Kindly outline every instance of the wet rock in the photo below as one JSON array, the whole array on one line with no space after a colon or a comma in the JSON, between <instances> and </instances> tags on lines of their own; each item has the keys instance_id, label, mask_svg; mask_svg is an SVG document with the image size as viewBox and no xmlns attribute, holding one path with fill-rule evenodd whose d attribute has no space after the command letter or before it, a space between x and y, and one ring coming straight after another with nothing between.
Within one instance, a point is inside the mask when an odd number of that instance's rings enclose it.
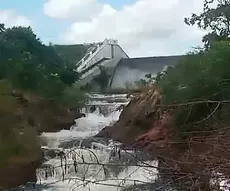
<instances>
[{"instance_id":1,"label":"wet rock","mask_svg":"<svg viewBox=\"0 0 230 191\"><path fill-rule=\"evenodd\" d=\"M108 145L110 139L97 137L88 137L90 138L82 139L77 139L76 141L76 139L68 141L61 142L59 146L61 148L67 148L65 149L70 148L77 147L86 148L90 148L92 147L92 143L94 142L99 143L103 145Z\"/></svg>"},{"instance_id":2,"label":"wet rock","mask_svg":"<svg viewBox=\"0 0 230 191\"><path fill-rule=\"evenodd\" d=\"M36 178L36 170L41 164L41 158L36 156L34 158L30 156L30 157L23 158L25 157L15 157L10 160L6 166L1 166L0 175L1 179L0 180L0 187L4 190L22 185L27 183L28 182L32 182L36 183L37 179Z\"/></svg>"},{"instance_id":3,"label":"wet rock","mask_svg":"<svg viewBox=\"0 0 230 191\"><path fill-rule=\"evenodd\" d=\"M35 96L29 95L25 95L22 93L16 93L14 92L13 96L16 96L18 101L23 105L23 115L27 117L28 119L28 123L35 127L37 129L38 133L45 132L56 132L64 129L68 129L73 125L75 124L75 119L83 117L85 117L85 114L82 114L79 109L75 108L68 108L51 101ZM26 105L26 107L24 103L28 103Z\"/></svg>"},{"instance_id":4,"label":"wet rock","mask_svg":"<svg viewBox=\"0 0 230 191\"><path fill-rule=\"evenodd\" d=\"M51 159L52 159L63 154L63 151L59 150L61 149L56 149L42 148L43 162L48 160Z\"/></svg>"},{"instance_id":5,"label":"wet rock","mask_svg":"<svg viewBox=\"0 0 230 191\"><path fill-rule=\"evenodd\" d=\"M152 191L156 190L159 191L178 191L178 189L171 183L170 185L169 182L164 181L160 180L155 181L157 182L149 183L142 184L131 186L122 190L123 191Z\"/></svg>"},{"instance_id":6,"label":"wet rock","mask_svg":"<svg viewBox=\"0 0 230 191\"><path fill-rule=\"evenodd\" d=\"M11 109L7 112L2 112L3 116L1 116L4 120L0 120L4 126L14 127L18 127L22 132L25 127L33 129L36 129L38 133L45 132L55 132L59 131L63 129L69 129L71 125L75 124L75 119L83 116L78 109L70 109L58 104L34 95L28 95L21 91L14 91L8 95L10 99L15 100L15 108L6 106L1 103L2 109L1 111L5 111L6 107L7 109ZM46 151L46 154L44 153L38 156L36 155L40 151L39 147L34 148L29 151L27 151L28 157L22 156L17 156L22 154L13 153L11 158L7 158L6 165L1 160L0 167L0 188L3 187L4 189L11 188L26 184L28 182L36 182L36 169L40 167L42 161L46 160L45 155L51 158L56 156L56 151ZM10 101L8 105L13 106L13 101ZM34 131L34 135L36 138L36 131ZM26 143L30 145L30 142ZM10 144L9 148L12 146ZM5 125L4 121L6 121Z\"/></svg>"}]
</instances>

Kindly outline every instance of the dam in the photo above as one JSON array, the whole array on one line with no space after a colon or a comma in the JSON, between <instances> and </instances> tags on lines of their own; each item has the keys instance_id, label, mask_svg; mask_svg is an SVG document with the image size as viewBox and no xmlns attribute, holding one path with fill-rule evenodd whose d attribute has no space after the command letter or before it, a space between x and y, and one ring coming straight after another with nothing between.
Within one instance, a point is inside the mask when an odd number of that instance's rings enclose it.
<instances>
[{"instance_id":1,"label":"dam","mask_svg":"<svg viewBox=\"0 0 230 191\"><path fill-rule=\"evenodd\" d=\"M153 57L133 58L122 58L118 63L114 69L113 74L111 78L110 88L125 88L125 86L134 86L136 82L142 79L144 79L146 74L151 74L152 76L156 76L157 74L165 69L169 66L174 66L178 63L182 56L162 56L160 57Z\"/></svg>"},{"instance_id":2,"label":"dam","mask_svg":"<svg viewBox=\"0 0 230 191\"><path fill-rule=\"evenodd\" d=\"M110 78L108 85L108 88L112 89L125 88L128 86L135 86L135 82L139 81L142 79L144 79L146 74L152 74L150 75L155 76L160 72L169 66L175 66L184 55L172 56L143 57L135 58L130 58L123 48L119 45L117 40L113 39L106 39L102 42L87 44L85 44L86 49L84 54L82 54L80 60L75 63L77 67L77 72L79 72L81 76L79 83L80 85L84 85L91 82L93 79L101 73L100 67L103 67ZM74 56L74 51L72 56Z\"/></svg>"}]
</instances>

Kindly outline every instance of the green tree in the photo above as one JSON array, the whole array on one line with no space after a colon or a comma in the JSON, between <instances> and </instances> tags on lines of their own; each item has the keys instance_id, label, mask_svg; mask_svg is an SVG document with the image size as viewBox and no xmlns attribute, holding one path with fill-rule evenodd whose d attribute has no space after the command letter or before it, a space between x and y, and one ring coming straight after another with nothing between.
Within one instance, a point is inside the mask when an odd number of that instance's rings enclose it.
<instances>
[{"instance_id":1,"label":"green tree","mask_svg":"<svg viewBox=\"0 0 230 191\"><path fill-rule=\"evenodd\" d=\"M144 87L143 88L149 87L154 83L155 79L155 77L153 77L151 73L147 74L146 74L144 79L140 79L140 80L135 82L136 85L140 88Z\"/></svg>"},{"instance_id":2,"label":"green tree","mask_svg":"<svg viewBox=\"0 0 230 191\"><path fill-rule=\"evenodd\" d=\"M210 125L205 126L202 123L200 127L196 125L199 121L203 121L207 117L216 109L219 109L223 106L216 103L208 103L207 101L222 101L230 99L230 50L229 41L219 41L212 44L212 45L206 52L202 52L198 54L189 55L182 60L179 64L167 71L157 79L156 84L160 87L163 101L164 104L173 104L177 105L183 104L185 105L175 108L174 116L175 128L181 132L205 130L210 130L214 127ZM193 104L185 104L189 102L193 102Z\"/></svg>"},{"instance_id":3,"label":"green tree","mask_svg":"<svg viewBox=\"0 0 230 191\"><path fill-rule=\"evenodd\" d=\"M60 72L60 78L63 83L70 86L71 85L77 81L79 80L79 76L74 69L70 67L71 68L66 68L66 69Z\"/></svg>"},{"instance_id":4,"label":"green tree","mask_svg":"<svg viewBox=\"0 0 230 191\"><path fill-rule=\"evenodd\" d=\"M230 48L229 44L230 40L229 38L230 32L230 1L228 0L219 1L209 0L204 0L203 12L199 15L193 14L191 18L186 18L185 23L189 25L196 25L205 30L211 30L211 32L204 36L203 39L205 51L198 49L190 53L181 60L179 64L174 67L169 69L163 73L158 75L156 79L156 83L160 88L164 104L185 104L182 106L175 107L174 118L174 126L178 131L183 132L183 136L192 135L184 133L189 131L210 130L213 128L219 128L209 124L205 125L199 122L207 122L206 118L209 119L213 119L209 115L214 111L221 112L222 104L216 103L207 103L207 101L222 101L230 99ZM186 105L187 102L192 102L193 104Z\"/></svg>"},{"instance_id":5,"label":"green tree","mask_svg":"<svg viewBox=\"0 0 230 191\"><path fill-rule=\"evenodd\" d=\"M84 102L84 95L78 88L73 86L79 78L79 74L77 73L75 64L67 62L63 57L58 54L55 48L51 45L48 46L42 43L41 41L33 31L31 27L19 27L5 28L4 24L0 24L0 168L15 157L24 157L26 161L28 155L31 157L39 155L40 145L37 134L37 131L42 123L48 124L47 117L35 118L33 113L37 111L36 106L40 109L44 107L54 106L54 114L47 112L54 116L57 108L76 107Z\"/></svg>"},{"instance_id":6,"label":"green tree","mask_svg":"<svg viewBox=\"0 0 230 191\"><path fill-rule=\"evenodd\" d=\"M210 46L213 41L220 40L229 40L230 30L230 0L204 0L203 8L203 12L197 15L198 14L193 13L191 17L192 18L185 18L184 20L187 25L196 25L200 28L206 30L210 30L211 32L204 36L203 39L204 44L206 49Z\"/></svg>"},{"instance_id":7,"label":"green tree","mask_svg":"<svg viewBox=\"0 0 230 191\"><path fill-rule=\"evenodd\" d=\"M9 80L13 85L16 88L27 90L35 90L41 93L41 95L50 97L56 97L61 95L65 89L65 85L71 86L73 84L78 80L79 76L77 72L75 71L76 67L73 63L71 64L58 55L55 49L52 45L47 46L43 44L30 27L14 27L5 29L3 23L0 35L0 79L5 78Z\"/></svg>"}]
</instances>

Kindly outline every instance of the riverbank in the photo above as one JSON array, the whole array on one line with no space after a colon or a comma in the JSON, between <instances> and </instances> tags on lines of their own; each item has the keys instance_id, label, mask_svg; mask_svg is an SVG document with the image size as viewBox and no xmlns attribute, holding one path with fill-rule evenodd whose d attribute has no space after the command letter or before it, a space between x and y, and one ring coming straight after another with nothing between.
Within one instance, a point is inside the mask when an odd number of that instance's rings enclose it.
<instances>
[{"instance_id":1,"label":"riverbank","mask_svg":"<svg viewBox=\"0 0 230 191\"><path fill-rule=\"evenodd\" d=\"M118 122L114 125L110 127L106 127L100 132L95 136L97 137L112 138L113 140L121 142L123 144L123 148L136 149L144 150L147 152L151 152L153 149L155 154L157 149L158 154L163 154L164 152L159 153L159 150L166 149L168 140L168 133L170 125L170 114L155 106L161 103L161 96L158 90L152 88L144 91L140 94L132 99L129 104L125 107L120 116Z\"/></svg>"},{"instance_id":2,"label":"riverbank","mask_svg":"<svg viewBox=\"0 0 230 191\"><path fill-rule=\"evenodd\" d=\"M44 132L56 132L64 129L68 129L73 125L76 118L81 117L78 108L84 101L84 93L77 87L76 82L80 77L76 70L76 63L68 62L59 47L43 44L42 42L33 31L31 27L14 26L10 27L6 27L4 23L0 23L0 117L0 187L7 187L7 188L26 183L28 181L33 181L36 176L36 169L39 165L41 161L41 140L39 135ZM30 160L28 156L33 157ZM24 178L19 175L23 174Z\"/></svg>"},{"instance_id":3,"label":"riverbank","mask_svg":"<svg viewBox=\"0 0 230 191\"><path fill-rule=\"evenodd\" d=\"M158 169L160 173L159 175L166 182L171 182L184 190L189 190L193 181L197 181L197 185L192 185L192 190L200 189L203 190L212 190L219 187L220 180L220 176L214 172L222 173L222 180L230 179L229 166L226 162L230 160L229 150L228 148L230 137L230 131L229 127L230 123L228 116L230 113L229 104L222 105L221 109L215 112L215 116L210 117L195 124L193 124L193 128L197 130L179 132L174 126L174 115L184 107L175 105L168 106L163 104L162 100L162 96L159 89L154 85L149 91L143 92L134 98L123 110L118 121L112 126L106 127L95 136L98 137L111 138L116 141L123 143L123 149L131 149L143 151L152 154L152 160L156 159L160 162ZM216 185L210 184L210 181L218 180ZM205 126L210 130L201 130ZM186 180L189 176L190 180Z\"/></svg>"},{"instance_id":4,"label":"riverbank","mask_svg":"<svg viewBox=\"0 0 230 191\"><path fill-rule=\"evenodd\" d=\"M36 174L36 169L40 167L42 159L42 157L41 153L37 153L32 156L31 155L27 156L18 156L12 157L7 161L6 165L0 167L1 168L0 173L0 188L4 189L8 189L17 187L21 185L23 185L29 182L32 183L36 183L37 179Z\"/></svg>"},{"instance_id":5,"label":"riverbank","mask_svg":"<svg viewBox=\"0 0 230 191\"><path fill-rule=\"evenodd\" d=\"M39 134L43 132L57 132L63 129L68 129L75 123L74 120L82 116L77 108L76 109L64 107L64 106L32 94L21 91L13 91L9 90L0 93L0 100L1 104L0 107L1 119L0 123L1 127L1 141L5 141L1 144L0 173L0 187L5 189L10 188L14 188L18 186L26 184L28 182L36 182L36 169L39 168L43 160L43 155L40 149L43 140L39 139ZM3 137L3 132L6 137ZM10 130L10 133L6 132Z\"/></svg>"},{"instance_id":6,"label":"riverbank","mask_svg":"<svg viewBox=\"0 0 230 191\"><path fill-rule=\"evenodd\" d=\"M55 133L44 133L42 136L46 137L48 143L46 147L44 147L46 159L47 159L39 170L38 177L39 181L37 185L38 189L41 186L45 187L51 185L52 187L45 190L61 190L78 189L82 191L92 190L95 191L108 191L106 190L116 191L136 184L147 183L156 178L156 177L148 178L149 172L148 164L155 166L157 166L157 162L149 160L150 156L144 152L137 152L130 150L124 151L119 149L120 143L106 139L92 137L96 134L104 127L114 124L118 120L121 110L121 105L125 105L130 101L125 94L106 95L102 94L91 94L85 110L86 117L77 119L75 125L68 130L62 131ZM138 158L142 158L146 163L145 165L139 162ZM96 110L87 109L93 106ZM62 158L61 160L59 153L62 152ZM157 171L155 169L154 173L157 177Z\"/></svg>"}]
</instances>

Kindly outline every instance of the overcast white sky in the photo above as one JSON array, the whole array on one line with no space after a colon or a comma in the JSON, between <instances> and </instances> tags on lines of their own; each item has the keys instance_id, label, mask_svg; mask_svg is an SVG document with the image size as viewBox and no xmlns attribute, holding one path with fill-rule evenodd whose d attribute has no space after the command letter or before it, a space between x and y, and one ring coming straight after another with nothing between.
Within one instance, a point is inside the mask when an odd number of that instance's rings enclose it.
<instances>
[{"instance_id":1,"label":"overcast white sky","mask_svg":"<svg viewBox=\"0 0 230 191\"><path fill-rule=\"evenodd\" d=\"M55 43L69 44L89 42L102 41L106 38L115 38L124 49L131 57L164 55L183 54L190 50L193 46L201 45L201 38L204 34L204 32L195 27L188 27L183 22L183 18L191 15L192 12L200 12L202 9L203 0L113 0L42 0L41 8L34 10L31 5L32 10L28 14L28 10L9 8L0 10L0 22L5 22L7 26L18 25L31 25L35 28L35 32L40 34L41 39ZM33 2L30 0L21 0L24 1ZM52 39L48 36L52 34Z\"/></svg>"}]
</instances>

